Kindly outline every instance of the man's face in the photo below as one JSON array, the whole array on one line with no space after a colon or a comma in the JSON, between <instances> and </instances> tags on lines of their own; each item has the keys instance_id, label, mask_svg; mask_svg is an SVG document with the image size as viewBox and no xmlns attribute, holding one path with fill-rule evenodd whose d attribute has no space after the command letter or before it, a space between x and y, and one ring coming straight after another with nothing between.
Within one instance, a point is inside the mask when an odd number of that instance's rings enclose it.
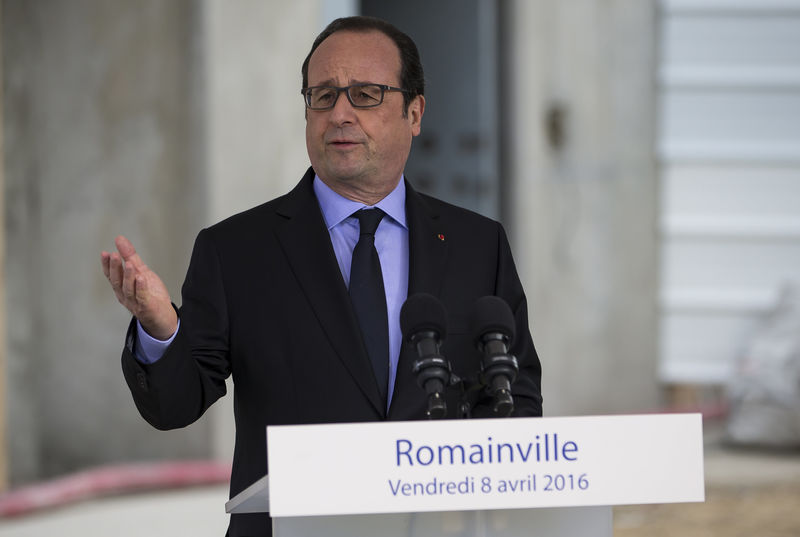
<instances>
[{"instance_id":1,"label":"man's face","mask_svg":"<svg viewBox=\"0 0 800 537\"><path fill-rule=\"evenodd\" d=\"M345 93L341 93L333 109L321 111L307 110L306 141L309 157L314 170L326 184L339 193L352 199L359 199L380 193L386 194L397 184L410 151L412 138L420 133L420 123L424 108L424 97L418 96L410 103L407 115L403 113L403 93L386 91L383 103L375 108L357 109L350 104ZM323 41L310 58L308 69L308 86L324 85L341 87L359 83L374 83L400 87L400 54L393 40L378 31L362 32L341 31L333 34Z\"/></svg>"}]
</instances>

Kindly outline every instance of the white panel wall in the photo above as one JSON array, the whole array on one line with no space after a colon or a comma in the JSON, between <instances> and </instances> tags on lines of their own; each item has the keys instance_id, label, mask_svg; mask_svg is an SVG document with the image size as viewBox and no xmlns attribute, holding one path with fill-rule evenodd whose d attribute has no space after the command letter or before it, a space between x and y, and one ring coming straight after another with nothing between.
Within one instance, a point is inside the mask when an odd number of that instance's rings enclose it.
<instances>
[{"instance_id":1,"label":"white panel wall","mask_svg":"<svg viewBox=\"0 0 800 537\"><path fill-rule=\"evenodd\" d=\"M800 282L800 1L662 0L661 55L659 81L661 212L660 378L669 382L724 383L761 314L774 306L781 286L790 281Z\"/></svg>"}]
</instances>

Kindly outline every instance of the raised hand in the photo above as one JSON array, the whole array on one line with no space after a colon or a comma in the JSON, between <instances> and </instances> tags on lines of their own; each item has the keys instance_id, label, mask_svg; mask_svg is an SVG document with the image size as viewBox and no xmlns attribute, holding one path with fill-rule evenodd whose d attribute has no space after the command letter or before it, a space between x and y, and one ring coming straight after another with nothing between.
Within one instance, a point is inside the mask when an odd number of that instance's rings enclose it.
<instances>
[{"instance_id":1,"label":"raised hand","mask_svg":"<svg viewBox=\"0 0 800 537\"><path fill-rule=\"evenodd\" d=\"M178 318L165 285L157 275L145 265L128 239L121 235L116 237L115 244L118 251L110 253L105 251L101 252L101 261L103 272L110 284L119 302L135 316L149 335L160 340L169 339L177 329Z\"/></svg>"}]
</instances>

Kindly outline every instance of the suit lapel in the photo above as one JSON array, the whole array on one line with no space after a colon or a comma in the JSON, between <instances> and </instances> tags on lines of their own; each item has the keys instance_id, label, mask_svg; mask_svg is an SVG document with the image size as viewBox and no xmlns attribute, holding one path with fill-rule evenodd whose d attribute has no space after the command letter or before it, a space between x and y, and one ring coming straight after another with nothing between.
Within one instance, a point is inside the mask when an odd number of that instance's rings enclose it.
<instances>
[{"instance_id":1,"label":"suit lapel","mask_svg":"<svg viewBox=\"0 0 800 537\"><path fill-rule=\"evenodd\" d=\"M406 183L406 203L409 232L409 283L408 296L421 292L439 296L447 255L447 245L439 214L433 210L425 199Z\"/></svg>"},{"instance_id":2,"label":"suit lapel","mask_svg":"<svg viewBox=\"0 0 800 537\"><path fill-rule=\"evenodd\" d=\"M317 200L313 192L314 171L310 168L298 186L289 193L278 208L277 213L285 219L285 224L276 228L277 238L295 275L330 342L335 351L370 402L381 415L385 415L371 364L362 343L360 331L350 301Z\"/></svg>"},{"instance_id":3,"label":"suit lapel","mask_svg":"<svg viewBox=\"0 0 800 537\"><path fill-rule=\"evenodd\" d=\"M409 231L409 277L408 296L418 293L426 293L439 297L447 259L447 244L443 227L438 214L423 197L419 194L406 181L406 212ZM403 343L399 358L393 398L389 411L389 419L407 419L418 412L425 400L424 392L417 387L412 367L417 357L413 348Z\"/></svg>"}]
</instances>

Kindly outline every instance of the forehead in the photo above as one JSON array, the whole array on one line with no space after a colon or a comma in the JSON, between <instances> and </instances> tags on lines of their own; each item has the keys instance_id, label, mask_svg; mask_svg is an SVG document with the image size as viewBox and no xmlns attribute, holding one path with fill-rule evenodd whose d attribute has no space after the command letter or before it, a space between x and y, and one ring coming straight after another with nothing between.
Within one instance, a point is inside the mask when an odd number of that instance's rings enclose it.
<instances>
[{"instance_id":1,"label":"forehead","mask_svg":"<svg viewBox=\"0 0 800 537\"><path fill-rule=\"evenodd\" d=\"M374 31L363 32L341 31L333 34L324 40L314 52L309 60L308 75L308 82L310 86L328 83L342 85L357 82L373 82L394 85L399 84L400 66L400 53L394 42L382 32Z\"/></svg>"}]
</instances>

